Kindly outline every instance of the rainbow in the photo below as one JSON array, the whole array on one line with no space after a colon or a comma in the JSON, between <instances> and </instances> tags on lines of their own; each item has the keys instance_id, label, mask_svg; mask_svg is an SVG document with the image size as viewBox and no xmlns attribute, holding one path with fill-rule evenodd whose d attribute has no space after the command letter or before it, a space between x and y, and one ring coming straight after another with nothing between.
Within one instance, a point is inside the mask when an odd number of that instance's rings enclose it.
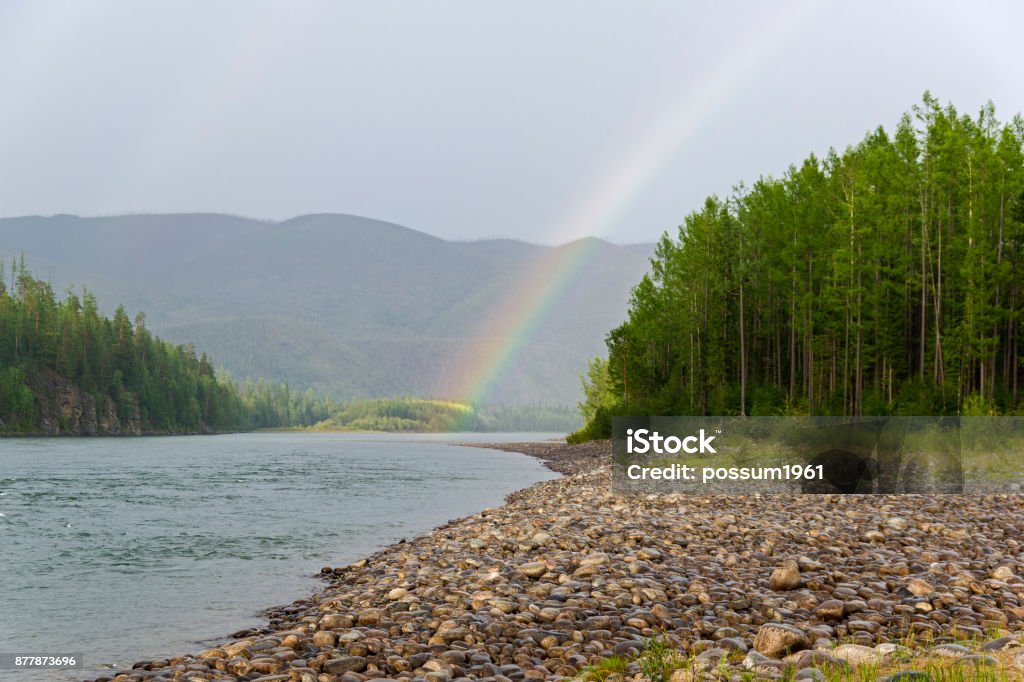
<instances>
[{"instance_id":1,"label":"rainbow","mask_svg":"<svg viewBox=\"0 0 1024 682\"><path fill-rule=\"evenodd\" d=\"M629 138L637 142L607 166L611 170L570 207L553 241L561 246L549 250L520 276L521 287L509 291L481 320L468 348L459 352L462 363L445 378L446 395L480 406L489 403L496 385L505 377L518 356L599 247L599 242L584 236L606 236L614 223L653 181L669 162L679 155L710 118L756 74L758 65L787 41L807 19L813 7L808 3L796 3L779 8L769 21L758 26L759 32L743 43L745 49L716 64L693 87L680 94L659 120L646 123ZM667 78L693 66L678 64L666 71Z\"/></svg>"},{"instance_id":2,"label":"rainbow","mask_svg":"<svg viewBox=\"0 0 1024 682\"><path fill-rule=\"evenodd\" d=\"M504 296L498 303L490 308L478 325L478 334L472 338L469 348L461 350L460 355L466 359L446 379L449 394L474 405L487 405L495 386L506 374L518 354L534 336L537 329L547 318L552 308L575 281L580 270L592 260L592 254L601 246L597 239L582 239L555 248L549 249L516 277L522 285Z\"/></svg>"}]
</instances>

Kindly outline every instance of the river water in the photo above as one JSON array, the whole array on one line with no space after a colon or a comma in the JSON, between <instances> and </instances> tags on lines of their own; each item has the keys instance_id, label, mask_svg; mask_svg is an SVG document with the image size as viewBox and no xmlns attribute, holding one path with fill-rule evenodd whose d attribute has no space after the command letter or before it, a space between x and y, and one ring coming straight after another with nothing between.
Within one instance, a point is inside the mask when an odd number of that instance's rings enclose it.
<instances>
[{"instance_id":1,"label":"river water","mask_svg":"<svg viewBox=\"0 0 1024 682\"><path fill-rule=\"evenodd\" d=\"M261 609L307 596L323 584L314 577L323 566L342 566L392 542L419 534L451 519L501 504L507 493L555 475L531 457L454 445L456 441L538 440L551 434L454 434L432 435L259 433L216 436L129 438L0 439L0 652L76 653L83 657L84 667L71 671L36 671L27 676L0 669L0 679L63 679L116 672L138 660L194 652L240 629L262 625Z\"/></svg>"}]
</instances>

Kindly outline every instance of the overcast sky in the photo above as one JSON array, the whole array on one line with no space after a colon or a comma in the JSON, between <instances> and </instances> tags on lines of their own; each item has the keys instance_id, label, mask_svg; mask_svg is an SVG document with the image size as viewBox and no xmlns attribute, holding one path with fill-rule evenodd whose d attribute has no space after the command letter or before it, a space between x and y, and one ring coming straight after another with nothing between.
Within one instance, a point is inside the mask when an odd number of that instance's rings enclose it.
<instances>
[{"instance_id":1,"label":"overcast sky","mask_svg":"<svg viewBox=\"0 0 1024 682\"><path fill-rule=\"evenodd\" d=\"M135 211L221 211L277 220L309 212L344 212L384 219L451 239L504 236L549 243L591 234L622 242L649 241L675 226L710 193L728 193L735 182L780 173L809 154L854 143L880 123L890 129L927 89L971 115L990 98L1001 121L1024 109L1024 2L973 3L557 2L135 2L5 0L0 6L0 214L102 214Z\"/></svg>"}]
</instances>

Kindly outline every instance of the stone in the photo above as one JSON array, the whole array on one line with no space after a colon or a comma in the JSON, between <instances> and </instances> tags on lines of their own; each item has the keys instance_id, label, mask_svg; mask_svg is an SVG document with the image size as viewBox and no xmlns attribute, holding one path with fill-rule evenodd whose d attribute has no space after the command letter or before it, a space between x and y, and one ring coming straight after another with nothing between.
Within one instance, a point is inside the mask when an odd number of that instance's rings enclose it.
<instances>
[{"instance_id":1,"label":"stone","mask_svg":"<svg viewBox=\"0 0 1024 682\"><path fill-rule=\"evenodd\" d=\"M1005 495L931 498L888 496L766 496L753 492L720 498L669 494L625 499L611 490L607 442L570 447L548 443L529 444L530 452L550 454L549 465L569 475L509 495L506 505L457 520L387 548L359 562L325 572L320 592L270 610L263 626L240 631L202 654L139 662L139 669L106 674L116 682L231 679L300 682L357 682L398 679L408 682L453 682L474 679L515 682L578 678L589 666L618 653L627 659L627 670L610 675L607 682L639 680L643 644L662 632L673 648L711 668L701 682L716 679L720 663L728 680L839 680L832 667L883 664L881 677L909 667L933 645L979 642L938 664L965 678L980 677L973 668L998 657L1007 679L1024 679L1024 654L1018 632L1024 625L1024 577L1016 575L1024 547L1020 534L1024 499ZM790 589L780 577L795 559L800 582ZM873 528L885 535L884 544L868 544L863 534ZM997 627L1008 635L985 644L985 632ZM541 564L535 577L517 570L527 564ZM892 679L914 682L924 673L906 673ZM921 642L913 653L894 642ZM696 682L692 668L675 679Z\"/></svg>"},{"instance_id":2,"label":"stone","mask_svg":"<svg viewBox=\"0 0 1024 682\"><path fill-rule=\"evenodd\" d=\"M838 646L832 651L832 655L836 658L845 661L853 666L875 663L879 661L881 656L874 648L862 645L846 643Z\"/></svg>"},{"instance_id":3,"label":"stone","mask_svg":"<svg viewBox=\"0 0 1024 682\"><path fill-rule=\"evenodd\" d=\"M380 621L381 613L381 609L377 608L368 608L360 611L358 615L357 621L359 625L375 625Z\"/></svg>"},{"instance_id":4,"label":"stone","mask_svg":"<svg viewBox=\"0 0 1024 682\"><path fill-rule=\"evenodd\" d=\"M1014 578L1014 574L1013 569L1008 566L1003 565L996 568L990 573L990 577L998 581L1008 582Z\"/></svg>"},{"instance_id":5,"label":"stone","mask_svg":"<svg viewBox=\"0 0 1024 682\"><path fill-rule=\"evenodd\" d=\"M875 633L879 631L882 627L877 623L872 621L850 619L845 625L850 632L860 632Z\"/></svg>"},{"instance_id":6,"label":"stone","mask_svg":"<svg viewBox=\"0 0 1024 682\"><path fill-rule=\"evenodd\" d=\"M695 670L703 672L709 672L714 670L719 667L720 661L726 657L729 653L726 649L718 648L712 648L702 652L695 657L693 666Z\"/></svg>"},{"instance_id":7,"label":"stone","mask_svg":"<svg viewBox=\"0 0 1024 682\"><path fill-rule=\"evenodd\" d=\"M281 667L281 663L277 659L269 657L258 657L250 660L249 663L253 671L264 674L273 673L277 672Z\"/></svg>"},{"instance_id":8,"label":"stone","mask_svg":"<svg viewBox=\"0 0 1024 682\"><path fill-rule=\"evenodd\" d=\"M452 679L450 674L446 671L432 671L423 676L427 682L448 682Z\"/></svg>"},{"instance_id":9,"label":"stone","mask_svg":"<svg viewBox=\"0 0 1024 682\"><path fill-rule=\"evenodd\" d=\"M822 671L814 668L805 668L797 672L792 679L796 681L826 682L828 678Z\"/></svg>"},{"instance_id":10,"label":"stone","mask_svg":"<svg viewBox=\"0 0 1024 682\"><path fill-rule=\"evenodd\" d=\"M249 639L245 639L226 645L220 647L228 657L233 657L239 655L253 645L253 641Z\"/></svg>"},{"instance_id":11,"label":"stone","mask_svg":"<svg viewBox=\"0 0 1024 682\"><path fill-rule=\"evenodd\" d=\"M796 651L809 648L810 644L804 632L795 626L774 622L760 626L753 643L754 649L758 652L772 658L778 658L786 654Z\"/></svg>"},{"instance_id":12,"label":"stone","mask_svg":"<svg viewBox=\"0 0 1024 682\"><path fill-rule=\"evenodd\" d=\"M976 611L983 617L983 624L989 626L1002 627L1007 625L1009 621L1009 617L1003 610L999 609L983 607L976 607Z\"/></svg>"},{"instance_id":13,"label":"stone","mask_svg":"<svg viewBox=\"0 0 1024 682\"><path fill-rule=\"evenodd\" d=\"M448 662L438 659L431 659L423 663L421 667L429 671L446 671L450 670L451 666Z\"/></svg>"},{"instance_id":14,"label":"stone","mask_svg":"<svg viewBox=\"0 0 1024 682\"><path fill-rule=\"evenodd\" d=\"M754 651L750 651L745 656L742 664L745 669L757 673L765 674L766 673L774 673L783 669L784 665L780 660L774 659Z\"/></svg>"},{"instance_id":15,"label":"stone","mask_svg":"<svg viewBox=\"0 0 1024 682\"><path fill-rule=\"evenodd\" d=\"M335 646L337 639L336 633L328 630L322 630L314 633L312 639L314 645L320 648L331 647Z\"/></svg>"},{"instance_id":16,"label":"stone","mask_svg":"<svg viewBox=\"0 0 1024 682\"><path fill-rule=\"evenodd\" d=\"M899 516L890 516L885 519L884 525L895 530L903 531L909 528L911 524L907 519Z\"/></svg>"},{"instance_id":17,"label":"stone","mask_svg":"<svg viewBox=\"0 0 1024 682\"><path fill-rule=\"evenodd\" d=\"M842 601L835 599L830 599L820 603L813 612L819 619L826 621L832 621L841 620L844 615L844 605Z\"/></svg>"},{"instance_id":18,"label":"stone","mask_svg":"<svg viewBox=\"0 0 1024 682\"><path fill-rule=\"evenodd\" d=\"M820 668L836 670L845 669L849 668L848 662L836 658L824 651L818 650L803 650L790 655L784 658L782 662L792 665L795 669L800 670L811 668Z\"/></svg>"},{"instance_id":19,"label":"stone","mask_svg":"<svg viewBox=\"0 0 1024 682\"><path fill-rule=\"evenodd\" d=\"M790 560L785 562L774 570L769 579L769 586L772 591L785 591L798 589L802 584L801 576L799 566L796 561Z\"/></svg>"},{"instance_id":20,"label":"stone","mask_svg":"<svg viewBox=\"0 0 1024 682\"><path fill-rule=\"evenodd\" d=\"M203 651L196 657L201 660L214 658L219 659L229 658L227 654L222 648L214 648Z\"/></svg>"},{"instance_id":21,"label":"stone","mask_svg":"<svg viewBox=\"0 0 1024 682\"><path fill-rule=\"evenodd\" d=\"M552 536L548 533L544 531L539 531L531 537L532 541L538 545L544 545L548 543L552 540Z\"/></svg>"},{"instance_id":22,"label":"stone","mask_svg":"<svg viewBox=\"0 0 1024 682\"><path fill-rule=\"evenodd\" d=\"M895 656L908 656L912 653L910 649L904 646L895 643L887 642L883 642L874 647L875 651L883 658L887 658Z\"/></svg>"},{"instance_id":23,"label":"stone","mask_svg":"<svg viewBox=\"0 0 1024 682\"><path fill-rule=\"evenodd\" d=\"M717 646L734 652L745 653L747 652L749 648L746 642L742 639L738 637L727 637L717 640Z\"/></svg>"},{"instance_id":24,"label":"stone","mask_svg":"<svg viewBox=\"0 0 1024 682\"><path fill-rule=\"evenodd\" d=\"M929 651L931 655L948 658L960 658L971 655L971 651L967 647L957 644L947 643L932 647Z\"/></svg>"},{"instance_id":25,"label":"stone","mask_svg":"<svg viewBox=\"0 0 1024 682\"><path fill-rule=\"evenodd\" d=\"M545 574L548 570L546 564L542 562L531 562L522 564L517 567L518 572L531 578L538 578Z\"/></svg>"},{"instance_id":26,"label":"stone","mask_svg":"<svg viewBox=\"0 0 1024 682\"><path fill-rule=\"evenodd\" d=\"M611 628L611 618L608 616L598 615L600 616L591 616L581 623L579 627L584 630L605 630Z\"/></svg>"},{"instance_id":27,"label":"stone","mask_svg":"<svg viewBox=\"0 0 1024 682\"><path fill-rule=\"evenodd\" d=\"M847 615L866 610L868 607L865 601L858 599L852 599L843 602L844 613Z\"/></svg>"},{"instance_id":28,"label":"stone","mask_svg":"<svg viewBox=\"0 0 1024 682\"><path fill-rule=\"evenodd\" d=\"M640 558L648 560L657 560L662 558L662 552L656 548L650 547L643 548L637 553Z\"/></svg>"},{"instance_id":29,"label":"stone","mask_svg":"<svg viewBox=\"0 0 1024 682\"><path fill-rule=\"evenodd\" d=\"M359 656L348 656L342 658L332 659L326 662L323 667L324 671L332 675L340 675L347 672L361 672L366 669L367 661L365 657Z\"/></svg>"},{"instance_id":30,"label":"stone","mask_svg":"<svg viewBox=\"0 0 1024 682\"><path fill-rule=\"evenodd\" d=\"M327 613L321 617L318 628L327 630L345 628L351 628L354 624L354 620L351 615L336 613Z\"/></svg>"},{"instance_id":31,"label":"stone","mask_svg":"<svg viewBox=\"0 0 1024 682\"><path fill-rule=\"evenodd\" d=\"M609 557L607 553L601 552L595 552L583 557L580 561L580 566L590 566L605 565L609 563Z\"/></svg>"},{"instance_id":32,"label":"stone","mask_svg":"<svg viewBox=\"0 0 1024 682\"><path fill-rule=\"evenodd\" d=\"M672 615L670 609L662 604L656 604L651 607L651 612L654 617L663 622L671 621Z\"/></svg>"},{"instance_id":33,"label":"stone","mask_svg":"<svg viewBox=\"0 0 1024 682\"><path fill-rule=\"evenodd\" d=\"M917 578L912 578L907 582L906 587L910 593L916 596L926 596L931 594L935 591L933 586L925 580Z\"/></svg>"},{"instance_id":34,"label":"stone","mask_svg":"<svg viewBox=\"0 0 1024 682\"><path fill-rule=\"evenodd\" d=\"M1004 636L986 643L981 648L982 651L1001 651L1009 648L1021 646L1022 642L1021 637L1009 636Z\"/></svg>"}]
</instances>

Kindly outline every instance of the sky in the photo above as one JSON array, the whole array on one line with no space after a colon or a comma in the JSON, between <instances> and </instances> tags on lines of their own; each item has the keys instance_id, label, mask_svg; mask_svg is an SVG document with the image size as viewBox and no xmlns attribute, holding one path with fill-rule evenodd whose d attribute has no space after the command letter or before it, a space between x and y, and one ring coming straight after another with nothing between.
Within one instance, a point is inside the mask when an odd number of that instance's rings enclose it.
<instances>
[{"instance_id":1,"label":"sky","mask_svg":"<svg viewBox=\"0 0 1024 682\"><path fill-rule=\"evenodd\" d=\"M926 91L972 115L990 99L1002 121L1023 110L1024 2L605 2L597 0L546 2L343 2L6 0L0 4L0 216L148 212L217 211L275 220L317 212L351 213L386 220L450 239L509 237L548 244L594 235L619 243L650 242L674 228L711 193L728 194L736 183L783 173L789 164L855 143L879 124L891 129Z\"/></svg>"}]
</instances>

